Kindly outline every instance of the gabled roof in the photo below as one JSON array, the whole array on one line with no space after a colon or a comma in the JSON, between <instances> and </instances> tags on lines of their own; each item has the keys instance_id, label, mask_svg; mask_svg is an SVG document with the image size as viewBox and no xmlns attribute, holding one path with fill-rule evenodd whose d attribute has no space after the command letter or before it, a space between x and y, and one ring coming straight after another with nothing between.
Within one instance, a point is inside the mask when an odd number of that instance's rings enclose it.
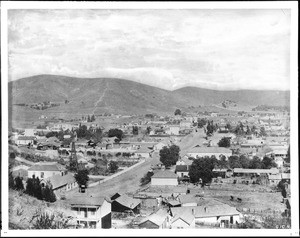
<instances>
[{"instance_id":1,"label":"gabled roof","mask_svg":"<svg viewBox=\"0 0 300 238\"><path fill-rule=\"evenodd\" d=\"M188 212L185 212L181 214L176 214L172 220L171 224L172 223L173 223L180 219L189 225L192 223L195 218L194 215Z\"/></svg>"},{"instance_id":2,"label":"gabled roof","mask_svg":"<svg viewBox=\"0 0 300 238\"><path fill-rule=\"evenodd\" d=\"M193 194L188 194L184 195L179 195L178 197L179 201L181 204L192 203L197 203L197 199L198 200Z\"/></svg>"},{"instance_id":3,"label":"gabled roof","mask_svg":"<svg viewBox=\"0 0 300 238\"><path fill-rule=\"evenodd\" d=\"M136 153L149 153L153 151L154 150L147 148L149 147L143 146L141 147L137 150L136 149Z\"/></svg>"},{"instance_id":4,"label":"gabled roof","mask_svg":"<svg viewBox=\"0 0 300 238\"><path fill-rule=\"evenodd\" d=\"M105 200L108 201L110 201L104 197L95 197L89 196L86 194L84 195L74 196L70 201L71 206L102 206L102 205Z\"/></svg>"},{"instance_id":5,"label":"gabled roof","mask_svg":"<svg viewBox=\"0 0 300 238\"><path fill-rule=\"evenodd\" d=\"M260 173L258 174L265 173L275 174L279 173L279 170L275 168L269 169L248 169L238 168L234 168L233 172L236 173Z\"/></svg>"},{"instance_id":6,"label":"gabled roof","mask_svg":"<svg viewBox=\"0 0 300 238\"><path fill-rule=\"evenodd\" d=\"M237 211L235 207L232 207L226 204L221 204L223 205L207 206L196 206L176 207L171 207L171 212L173 216L174 216L187 213L192 214L194 214L195 219L196 218L212 217L221 216L225 216L238 215L241 213Z\"/></svg>"},{"instance_id":7,"label":"gabled roof","mask_svg":"<svg viewBox=\"0 0 300 238\"><path fill-rule=\"evenodd\" d=\"M71 174L69 174L62 176L59 174L52 176L47 179L51 184L52 185L52 189L55 189L68 184L73 183L76 181L73 175Z\"/></svg>"},{"instance_id":8,"label":"gabled roof","mask_svg":"<svg viewBox=\"0 0 300 238\"><path fill-rule=\"evenodd\" d=\"M151 177L153 178L176 178L178 177L175 173L168 170L162 170L164 171L160 171L156 173Z\"/></svg>"},{"instance_id":9,"label":"gabled roof","mask_svg":"<svg viewBox=\"0 0 300 238\"><path fill-rule=\"evenodd\" d=\"M148 218L143 219L140 223L140 225L145 222L148 221L149 221L157 225L157 226L161 226L166 219L168 215L168 212L166 210L160 209L155 213L151 214Z\"/></svg>"},{"instance_id":10,"label":"gabled roof","mask_svg":"<svg viewBox=\"0 0 300 238\"><path fill-rule=\"evenodd\" d=\"M222 147L195 147L193 148L189 150L188 149L188 153L232 153L232 151L230 149Z\"/></svg>"},{"instance_id":11,"label":"gabled roof","mask_svg":"<svg viewBox=\"0 0 300 238\"><path fill-rule=\"evenodd\" d=\"M19 135L18 140L34 140L37 138L33 136L20 136Z\"/></svg>"},{"instance_id":12,"label":"gabled roof","mask_svg":"<svg viewBox=\"0 0 300 238\"><path fill-rule=\"evenodd\" d=\"M36 164L34 165L27 170L30 171L60 171L64 169L62 168L61 168L56 164Z\"/></svg>"},{"instance_id":13,"label":"gabled roof","mask_svg":"<svg viewBox=\"0 0 300 238\"><path fill-rule=\"evenodd\" d=\"M140 204L140 200L139 199L135 199L130 197L126 195L121 195L121 196L115 199L114 201L115 201L126 207L131 208L129 209L133 209Z\"/></svg>"}]
</instances>

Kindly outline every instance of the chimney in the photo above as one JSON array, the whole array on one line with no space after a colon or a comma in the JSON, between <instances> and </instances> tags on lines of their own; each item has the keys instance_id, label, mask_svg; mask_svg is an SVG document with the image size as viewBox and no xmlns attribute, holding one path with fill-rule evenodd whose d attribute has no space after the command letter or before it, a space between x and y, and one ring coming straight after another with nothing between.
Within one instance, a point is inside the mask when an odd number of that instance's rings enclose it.
<instances>
[{"instance_id":1,"label":"chimney","mask_svg":"<svg viewBox=\"0 0 300 238\"><path fill-rule=\"evenodd\" d=\"M207 207L204 207L205 214L208 210L207 209Z\"/></svg>"},{"instance_id":2,"label":"chimney","mask_svg":"<svg viewBox=\"0 0 300 238\"><path fill-rule=\"evenodd\" d=\"M195 212L193 208L192 210L192 214L195 215Z\"/></svg>"}]
</instances>

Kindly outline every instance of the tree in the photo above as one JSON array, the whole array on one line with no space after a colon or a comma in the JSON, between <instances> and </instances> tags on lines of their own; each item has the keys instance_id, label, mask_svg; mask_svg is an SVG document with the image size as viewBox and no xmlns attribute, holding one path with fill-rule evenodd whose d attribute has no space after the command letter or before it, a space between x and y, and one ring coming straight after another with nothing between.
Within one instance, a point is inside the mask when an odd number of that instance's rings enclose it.
<instances>
[{"instance_id":1,"label":"tree","mask_svg":"<svg viewBox=\"0 0 300 238\"><path fill-rule=\"evenodd\" d=\"M266 136L267 135L264 127L261 127L260 130L260 136Z\"/></svg>"},{"instance_id":2,"label":"tree","mask_svg":"<svg viewBox=\"0 0 300 238\"><path fill-rule=\"evenodd\" d=\"M23 179L21 177L17 176L15 179L15 189L18 190L24 190Z\"/></svg>"},{"instance_id":3,"label":"tree","mask_svg":"<svg viewBox=\"0 0 300 238\"><path fill-rule=\"evenodd\" d=\"M87 169L80 169L82 170L78 170L78 172L74 175L75 179L78 184L79 188L81 188L81 186L85 186L86 188L87 184L88 180L89 182L89 177L88 175L89 173Z\"/></svg>"},{"instance_id":4,"label":"tree","mask_svg":"<svg viewBox=\"0 0 300 238\"><path fill-rule=\"evenodd\" d=\"M230 168L232 169L237 168L242 168L242 166L240 162L239 157L237 155L233 155L231 156L230 156L228 160Z\"/></svg>"},{"instance_id":5,"label":"tree","mask_svg":"<svg viewBox=\"0 0 300 238\"><path fill-rule=\"evenodd\" d=\"M180 149L177 145L173 145L169 147L164 146L160 151L159 153L160 157L160 161L167 167L169 167L173 165L175 165L179 158L179 155Z\"/></svg>"},{"instance_id":6,"label":"tree","mask_svg":"<svg viewBox=\"0 0 300 238\"><path fill-rule=\"evenodd\" d=\"M243 169L244 168L249 168L250 164L250 161L248 157L244 155L241 155L239 158L240 163Z\"/></svg>"},{"instance_id":7,"label":"tree","mask_svg":"<svg viewBox=\"0 0 300 238\"><path fill-rule=\"evenodd\" d=\"M264 156L263 160L262 161L262 168L266 169L275 168L277 167L277 165L273 158L267 157L269 156Z\"/></svg>"},{"instance_id":8,"label":"tree","mask_svg":"<svg viewBox=\"0 0 300 238\"><path fill-rule=\"evenodd\" d=\"M95 143L100 142L102 138L103 134L102 130L100 130L102 129L98 127L98 129L97 127L92 137Z\"/></svg>"},{"instance_id":9,"label":"tree","mask_svg":"<svg viewBox=\"0 0 300 238\"><path fill-rule=\"evenodd\" d=\"M250 160L249 168L252 169L262 169L263 165L259 157L255 156L254 156L252 160Z\"/></svg>"},{"instance_id":10,"label":"tree","mask_svg":"<svg viewBox=\"0 0 300 238\"><path fill-rule=\"evenodd\" d=\"M15 189L15 180L11 171L9 173L9 188L11 189Z\"/></svg>"},{"instance_id":11,"label":"tree","mask_svg":"<svg viewBox=\"0 0 300 238\"><path fill-rule=\"evenodd\" d=\"M208 136L212 135L215 129L214 124L213 126L213 121L210 122L209 120L206 128L206 132L207 136Z\"/></svg>"},{"instance_id":12,"label":"tree","mask_svg":"<svg viewBox=\"0 0 300 238\"><path fill-rule=\"evenodd\" d=\"M91 122L91 119L89 115L88 116L87 122Z\"/></svg>"},{"instance_id":13,"label":"tree","mask_svg":"<svg viewBox=\"0 0 300 238\"><path fill-rule=\"evenodd\" d=\"M119 129L115 128L116 129L110 129L108 132L108 137L117 137L119 141L121 141L123 137L123 131Z\"/></svg>"},{"instance_id":14,"label":"tree","mask_svg":"<svg viewBox=\"0 0 300 238\"><path fill-rule=\"evenodd\" d=\"M203 128L203 126L205 126L207 122L204 118L199 119L198 117L198 128Z\"/></svg>"},{"instance_id":15,"label":"tree","mask_svg":"<svg viewBox=\"0 0 300 238\"><path fill-rule=\"evenodd\" d=\"M177 115L181 115L181 110L180 109L176 109L174 113L175 117Z\"/></svg>"},{"instance_id":16,"label":"tree","mask_svg":"<svg viewBox=\"0 0 300 238\"><path fill-rule=\"evenodd\" d=\"M146 134L150 134L151 128L149 125L146 129Z\"/></svg>"},{"instance_id":17,"label":"tree","mask_svg":"<svg viewBox=\"0 0 300 238\"><path fill-rule=\"evenodd\" d=\"M190 180L192 183L196 183L200 181L201 181L202 185L202 188L206 183L210 183L211 182L213 177L213 173L212 170L214 169L215 165L214 161L210 158L208 157L200 157L202 158L195 159L192 164L190 168L189 174Z\"/></svg>"},{"instance_id":18,"label":"tree","mask_svg":"<svg viewBox=\"0 0 300 238\"><path fill-rule=\"evenodd\" d=\"M133 135L138 135L138 126L133 126L133 130L132 131Z\"/></svg>"},{"instance_id":19,"label":"tree","mask_svg":"<svg viewBox=\"0 0 300 238\"><path fill-rule=\"evenodd\" d=\"M289 145L287 152L287 157L285 158L285 162L288 163L290 163L290 147Z\"/></svg>"},{"instance_id":20,"label":"tree","mask_svg":"<svg viewBox=\"0 0 300 238\"><path fill-rule=\"evenodd\" d=\"M145 176L140 179L141 186L148 184L151 180L151 176L152 177L154 173L151 171L149 171L144 175Z\"/></svg>"},{"instance_id":21,"label":"tree","mask_svg":"<svg viewBox=\"0 0 300 238\"><path fill-rule=\"evenodd\" d=\"M43 198L46 202L50 202L52 203L56 201L56 197L52 189L52 185L50 183L46 185L43 189Z\"/></svg>"},{"instance_id":22,"label":"tree","mask_svg":"<svg viewBox=\"0 0 300 238\"><path fill-rule=\"evenodd\" d=\"M109 165L109 169L110 173L114 173L118 170L118 166L117 162L113 161L110 161Z\"/></svg>"},{"instance_id":23,"label":"tree","mask_svg":"<svg viewBox=\"0 0 300 238\"><path fill-rule=\"evenodd\" d=\"M224 137L218 142L218 146L221 147L226 147L226 148L230 147L230 138L228 137Z\"/></svg>"},{"instance_id":24,"label":"tree","mask_svg":"<svg viewBox=\"0 0 300 238\"><path fill-rule=\"evenodd\" d=\"M92 123L93 122L95 121L95 116L93 114L90 119Z\"/></svg>"}]
</instances>

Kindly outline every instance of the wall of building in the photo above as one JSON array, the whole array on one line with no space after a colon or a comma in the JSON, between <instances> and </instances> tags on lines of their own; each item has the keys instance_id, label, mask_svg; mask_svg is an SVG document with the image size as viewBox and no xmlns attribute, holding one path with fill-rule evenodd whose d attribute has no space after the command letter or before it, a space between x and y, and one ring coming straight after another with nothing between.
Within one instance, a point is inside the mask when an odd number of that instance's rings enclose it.
<instances>
[{"instance_id":1,"label":"wall of building","mask_svg":"<svg viewBox=\"0 0 300 238\"><path fill-rule=\"evenodd\" d=\"M191 224L187 224L187 223L180 219L178 219L173 223L171 225L172 229L182 229L195 228L195 218Z\"/></svg>"},{"instance_id":2,"label":"wall of building","mask_svg":"<svg viewBox=\"0 0 300 238\"><path fill-rule=\"evenodd\" d=\"M178 185L178 181L177 178L151 178L151 185Z\"/></svg>"}]
</instances>

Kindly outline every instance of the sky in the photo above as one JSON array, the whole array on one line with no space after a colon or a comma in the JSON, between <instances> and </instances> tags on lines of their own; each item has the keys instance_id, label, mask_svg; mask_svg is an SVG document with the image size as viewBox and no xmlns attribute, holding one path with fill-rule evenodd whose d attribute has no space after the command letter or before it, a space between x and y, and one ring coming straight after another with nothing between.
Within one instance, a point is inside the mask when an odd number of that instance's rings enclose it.
<instances>
[{"instance_id":1,"label":"sky","mask_svg":"<svg viewBox=\"0 0 300 238\"><path fill-rule=\"evenodd\" d=\"M125 9L119 10L98 9L94 10L34 10L8 10L8 33L9 81L40 74L49 74L88 78L107 77L127 79L169 90L174 90L182 87L191 86L221 90L251 89L286 90L290 88L290 30L291 13L288 9L273 9L211 10L207 9L173 10L129 10Z\"/></svg>"}]
</instances>

